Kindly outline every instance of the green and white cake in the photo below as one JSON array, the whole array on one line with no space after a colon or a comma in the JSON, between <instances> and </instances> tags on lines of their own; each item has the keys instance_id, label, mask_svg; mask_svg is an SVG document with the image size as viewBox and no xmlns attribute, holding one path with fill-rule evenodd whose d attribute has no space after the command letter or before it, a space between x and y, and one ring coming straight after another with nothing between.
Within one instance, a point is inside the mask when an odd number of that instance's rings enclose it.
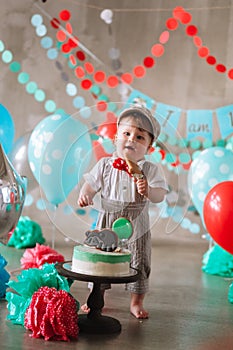
<instances>
[{"instance_id":1,"label":"green and white cake","mask_svg":"<svg viewBox=\"0 0 233 350\"><path fill-rule=\"evenodd\" d=\"M123 250L117 250L109 252L105 251L92 247L80 244L74 247L72 261L72 271L83 274L101 276L123 276L129 274L130 269L130 265L131 255L130 251L125 249Z\"/></svg>"}]
</instances>

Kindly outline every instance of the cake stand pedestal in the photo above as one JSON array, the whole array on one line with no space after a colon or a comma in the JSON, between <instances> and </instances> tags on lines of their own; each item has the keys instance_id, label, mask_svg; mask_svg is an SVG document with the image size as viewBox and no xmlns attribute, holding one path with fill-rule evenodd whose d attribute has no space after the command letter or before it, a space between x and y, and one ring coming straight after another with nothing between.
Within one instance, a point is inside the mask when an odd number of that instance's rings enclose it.
<instances>
[{"instance_id":1,"label":"cake stand pedestal","mask_svg":"<svg viewBox=\"0 0 233 350\"><path fill-rule=\"evenodd\" d=\"M103 315L101 313L104 306L104 299L100 288L102 283L109 283L113 284L128 283L134 282L138 279L139 275L138 270L131 268L129 274L120 277L114 276L97 276L89 275L73 272L71 267L72 261L66 261L68 262L57 263L56 266L57 271L63 276L73 280L76 280L88 282L93 282L93 288L89 296L87 301L87 305L90 310L87 314L83 314L79 315L78 322L79 328L81 332L96 334L107 334L116 333L121 331L121 326L120 322L116 319L112 317Z\"/></svg>"}]
</instances>

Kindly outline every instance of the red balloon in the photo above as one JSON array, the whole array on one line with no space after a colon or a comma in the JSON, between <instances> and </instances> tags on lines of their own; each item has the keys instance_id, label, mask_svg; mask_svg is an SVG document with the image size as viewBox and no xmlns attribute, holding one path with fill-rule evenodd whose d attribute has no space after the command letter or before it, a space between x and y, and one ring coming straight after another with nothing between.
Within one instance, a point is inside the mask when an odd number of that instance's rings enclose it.
<instances>
[{"instance_id":1,"label":"red balloon","mask_svg":"<svg viewBox=\"0 0 233 350\"><path fill-rule=\"evenodd\" d=\"M113 140L116 134L117 130L117 118L114 113L108 111L106 120L100 125L99 125L96 133L101 136L104 137L109 138Z\"/></svg>"},{"instance_id":2,"label":"red balloon","mask_svg":"<svg viewBox=\"0 0 233 350\"><path fill-rule=\"evenodd\" d=\"M93 141L93 149L96 159L98 160L104 157L108 157L112 155L107 153L106 153L103 147L99 141L97 140L98 141Z\"/></svg>"},{"instance_id":3,"label":"red balloon","mask_svg":"<svg viewBox=\"0 0 233 350\"><path fill-rule=\"evenodd\" d=\"M206 228L210 235L217 244L230 253L233 254L233 181L225 181L217 184L208 192L204 201L203 210L203 215Z\"/></svg>"}]
</instances>

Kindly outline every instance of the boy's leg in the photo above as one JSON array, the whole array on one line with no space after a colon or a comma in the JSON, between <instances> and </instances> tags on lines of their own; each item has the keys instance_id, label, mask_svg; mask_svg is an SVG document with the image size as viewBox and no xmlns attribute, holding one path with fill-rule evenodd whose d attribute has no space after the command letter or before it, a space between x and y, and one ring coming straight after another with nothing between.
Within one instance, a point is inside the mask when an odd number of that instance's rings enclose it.
<instances>
[{"instance_id":1,"label":"boy's leg","mask_svg":"<svg viewBox=\"0 0 233 350\"><path fill-rule=\"evenodd\" d=\"M149 317L149 313L144 309L143 304L144 298L149 288L149 280L151 260L151 245L150 232L147 232L145 235L129 244L129 249L132 253L131 266L134 268L138 269L140 274L139 278L136 282L127 284L125 288L131 292L130 312L136 317L140 319L144 319Z\"/></svg>"},{"instance_id":2,"label":"boy's leg","mask_svg":"<svg viewBox=\"0 0 233 350\"><path fill-rule=\"evenodd\" d=\"M138 319L146 319L149 317L149 313L145 310L143 306L143 302L145 295L146 294L141 294L131 293L131 297L130 310L132 314L133 315Z\"/></svg>"}]
</instances>

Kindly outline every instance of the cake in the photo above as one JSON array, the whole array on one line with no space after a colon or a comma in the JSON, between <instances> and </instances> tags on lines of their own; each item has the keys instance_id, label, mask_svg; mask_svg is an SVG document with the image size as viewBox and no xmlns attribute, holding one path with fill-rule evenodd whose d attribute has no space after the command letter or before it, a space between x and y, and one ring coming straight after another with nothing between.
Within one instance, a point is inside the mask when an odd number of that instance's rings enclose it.
<instances>
[{"instance_id":1,"label":"cake","mask_svg":"<svg viewBox=\"0 0 233 350\"><path fill-rule=\"evenodd\" d=\"M83 244L76 245L73 250L72 263L72 271L79 273L88 275L103 276L123 276L129 274L130 268L131 253L128 249L118 247L118 237L114 231L109 229L104 229L102 230L95 230L86 232L86 239Z\"/></svg>"},{"instance_id":2,"label":"cake","mask_svg":"<svg viewBox=\"0 0 233 350\"><path fill-rule=\"evenodd\" d=\"M89 247L81 244L74 247L73 253L72 264L72 271L79 273L88 275L105 276L123 276L129 274L131 254L129 250L124 250L121 252L108 252L97 249L94 247Z\"/></svg>"}]
</instances>

